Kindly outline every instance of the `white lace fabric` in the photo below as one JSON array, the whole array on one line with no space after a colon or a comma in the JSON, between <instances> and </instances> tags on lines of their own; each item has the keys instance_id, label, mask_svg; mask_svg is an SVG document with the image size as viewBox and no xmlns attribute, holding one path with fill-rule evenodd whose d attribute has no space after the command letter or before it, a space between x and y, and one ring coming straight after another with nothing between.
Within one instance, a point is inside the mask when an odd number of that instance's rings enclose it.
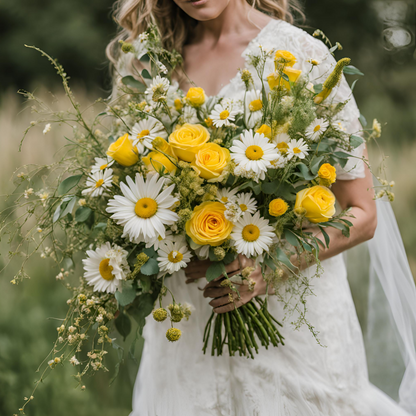
<instances>
[{"instance_id":1,"label":"white lace fabric","mask_svg":"<svg viewBox=\"0 0 416 416\"><path fill-rule=\"evenodd\" d=\"M171 323L158 323L148 316L144 330L145 345L134 391L132 416L409 416L396 403L369 382L363 339L349 287L342 254L321 262L325 273L312 281L314 295L308 298L308 319L319 333L319 339L325 347L318 345L306 326L295 332L288 321L282 330L286 346L261 348L254 360L241 357L229 357L226 350L221 358L202 354L202 341L204 328L212 310L200 289L205 283L185 284L185 274L182 270L167 280L167 285L175 294L175 298L193 305L194 309L189 321L179 323L183 336L177 343L168 343L164 335ZM271 21L248 46L246 52L254 52L259 42L264 48L289 50L296 56L298 69L308 72L310 68L309 59L316 59L322 63L314 71L313 76L325 78L325 74L333 67L334 61L323 44L302 30L282 21ZM342 115L344 125L350 133L360 130L358 119L359 114L347 82L344 79L332 98L341 101L351 98ZM352 179L363 176L364 169L354 158L345 169L338 172L338 179ZM238 98L244 88L238 75L221 89L220 95L232 98ZM285 315L282 304L272 297L269 302L271 314L280 319ZM354 150L354 156L361 157L362 148ZM313 276L315 268L304 272Z\"/></svg>"}]
</instances>

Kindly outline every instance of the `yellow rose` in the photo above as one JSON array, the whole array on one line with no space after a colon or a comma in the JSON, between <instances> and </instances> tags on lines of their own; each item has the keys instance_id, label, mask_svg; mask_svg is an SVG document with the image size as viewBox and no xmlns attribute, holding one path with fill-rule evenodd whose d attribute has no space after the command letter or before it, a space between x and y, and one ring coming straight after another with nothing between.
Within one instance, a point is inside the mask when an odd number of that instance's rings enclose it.
<instances>
[{"instance_id":1,"label":"yellow rose","mask_svg":"<svg viewBox=\"0 0 416 416\"><path fill-rule=\"evenodd\" d=\"M202 245L218 246L228 239L233 227L233 223L227 220L224 215L225 205L219 202L205 202L194 208L191 219L187 221L186 226L185 226L187 235L197 244Z\"/></svg>"},{"instance_id":2,"label":"yellow rose","mask_svg":"<svg viewBox=\"0 0 416 416\"><path fill-rule=\"evenodd\" d=\"M294 55L288 51L282 50L278 50L275 54L275 61L277 64L281 64L287 67L292 67L297 61Z\"/></svg>"},{"instance_id":3,"label":"yellow rose","mask_svg":"<svg viewBox=\"0 0 416 416\"><path fill-rule=\"evenodd\" d=\"M116 140L115 142L110 145L106 153L107 155L111 157L117 162L121 165L126 167L131 166L137 163L139 159L137 151L133 146L128 134L127 133Z\"/></svg>"},{"instance_id":4,"label":"yellow rose","mask_svg":"<svg viewBox=\"0 0 416 416\"><path fill-rule=\"evenodd\" d=\"M230 160L230 153L228 149L222 147L217 144L213 143L207 143L199 150L195 157L195 159L192 163L192 165L197 172L199 176L207 180L217 178L219 177L229 162Z\"/></svg>"},{"instance_id":5,"label":"yellow rose","mask_svg":"<svg viewBox=\"0 0 416 416\"><path fill-rule=\"evenodd\" d=\"M186 123L174 131L169 137L169 142L176 156L181 159L187 162L192 162L195 157L195 155L209 139L210 135L207 129L201 125L195 125Z\"/></svg>"},{"instance_id":6,"label":"yellow rose","mask_svg":"<svg viewBox=\"0 0 416 416\"><path fill-rule=\"evenodd\" d=\"M272 200L269 205L269 214L274 217L277 217L283 215L288 209L288 205L282 198L279 198Z\"/></svg>"},{"instance_id":7,"label":"yellow rose","mask_svg":"<svg viewBox=\"0 0 416 416\"><path fill-rule=\"evenodd\" d=\"M186 95L186 98L189 103L193 106L198 107L205 103L205 94L203 89L198 87L193 87L188 90L188 91Z\"/></svg>"},{"instance_id":8,"label":"yellow rose","mask_svg":"<svg viewBox=\"0 0 416 416\"><path fill-rule=\"evenodd\" d=\"M301 70L294 69L290 67L286 67L283 71L283 73L287 75L289 79L290 82L287 81L283 79L278 72L272 73L267 77L268 84L270 88L270 89L274 89L278 87L279 86L283 86L287 89L290 90L290 83L294 83L296 82L302 72Z\"/></svg>"},{"instance_id":9,"label":"yellow rose","mask_svg":"<svg viewBox=\"0 0 416 416\"><path fill-rule=\"evenodd\" d=\"M320 168L318 172L318 176L322 179L322 184L325 185L329 185L335 182L336 178L336 168L330 164L328 163L324 163Z\"/></svg>"},{"instance_id":10,"label":"yellow rose","mask_svg":"<svg viewBox=\"0 0 416 416\"><path fill-rule=\"evenodd\" d=\"M270 127L265 124L263 124L260 128L256 130L256 133L262 134L269 139L271 139L271 136L272 132Z\"/></svg>"},{"instance_id":11,"label":"yellow rose","mask_svg":"<svg viewBox=\"0 0 416 416\"><path fill-rule=\"evenodd\" d=\"M174 100L174 106L177 111L179 111L183 108L183 104L181 99L179 98L178 98Z\"/></svg>"},{"instance_id":12,"label":"yellow rose","mask_svg":"<svg viewBox=\"0 0 416 416\"><path fill-rule=\"evenodd\" d=\"M304 212L307 219L313 223L319 223L329 221L335 213L335 196L327 187L317 185L310 188L306 188L298 192L296 197L295 208L296 212Z\"/></svg>"},{"instance_id":13,"label":"yellow rose","mask_svg":"<svg viewBox=\"0 0 416 416\"><path fill-rule=\"evenodd\" d=\"M163 153L159 151L152 151L146 156L141 158L149 170L161 172L163 167L168 171L173 174L176 172L176 165L172 162L178 159L174 155L170 146L166 141L157 137L153 142L153 147L155 148L154 142L156 140L160 139L156 148L157 150L161 150ZM164 144L161 142L163 140Z\"/></svg>"}]
</instances>

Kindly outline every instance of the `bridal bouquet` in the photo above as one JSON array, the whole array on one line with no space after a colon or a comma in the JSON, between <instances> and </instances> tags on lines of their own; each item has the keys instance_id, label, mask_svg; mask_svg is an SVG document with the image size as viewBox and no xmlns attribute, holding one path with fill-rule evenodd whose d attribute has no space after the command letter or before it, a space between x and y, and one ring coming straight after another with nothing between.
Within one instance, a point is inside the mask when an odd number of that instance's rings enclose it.
<instances>
[{"instance_id":1,"label":"bridal bouquet","mask_svg":"<svg viewBox=\"0 0 416 416\"><path fill-rule=\"evenodd\" d=\"M74 137L67 140L71 150L59 162L47 167L31 168L18 175L18 185L27 187L20 200L27 209L25 220L34 215L37 223L19 243L19 247L34 240L43 257L50 257L60 265L59 281L74 273L79 275L79 286L67 285L74 295L68 300L69 312L58 330L58 338L51 352L49 367L53 368L67 359L81 369L76 376L79 380L90 370L106 369L103 361L107 344L118 345L108 334L113 324L124 339L131 330L131 317L137 321L140 334L149 313L158 321L170 320L171 326L165 334L169 341L178 341L182 334L177 326L182 319L192 319L190 305L180 302L165 284L168 279L179 279L175 273L182 269L194 258L212 260L205 276L208 282L221 278L221 285L230 288L229 301L233 303L239 300L239 286L246 285L253 291L255 283L250 277L255 267L246 267L230 278L224 267L242 255L254 260L270 290L288 306L287 298L299 296L295 307L299 313L299 324L305 321L305 297L311 292L308 279L301 274L296 266L298 259L317 265L316 276L320 273L318 254L321 247L327 247L330 241L325 229L332 226L348 237L351 225L347 211L336 214L335 197L330 188L336 179L336 166L344 167L351 156L349 152L365 141L360 135L346 133L339 115L347 102L333 102L329 97L340 81L343 72L353 72L349 58L340 59L322 84L310 79L309 74L293 68L297 58L288 51L267 51L260 47L258 53L248 57L262 84L261 89L254 89L253 74L245 68L240 74L245 86L240 99L224 97L207 97L202 88L193 87L184 93L171 78L181 61L180 54L163 50L156 28L152 26L134 45L122 41L121 48L126 57L134 57L143 66L119 81L112 98L91 125L87 123L69 88L67 75L59 64L43 52L55 67L74 108L69 119L82 127L74 127ZM268 312L268 295L226 313L211 315L202 341L204 353L211 339L211 353L220 355L226 345L230 354L253 356L260 346L283 344L279 321ZM380 126L376 121L371 129L364 131L371 139L380 136ZM324 237L323 242L304 228L311 225L318 227ZM23 267L11 283L17 283L26 277ZM64 123L63 113L56 113L50 122ZM382 191L392 197L389 183L382 182ZM270 59L273 63L273 72L265 72ZM163 297L169 297L168 306L162 307ZM79 352L90 349L83 361ZM38 101L32 94L25 92L27 99ZM42 188L35 192L32 187L40 184ZM283 282L286 288L286 298L281 289ZM320 63L310 60L311 68ZM83 271L76 268L82 261Z\"/></svg>"}]
</instances>

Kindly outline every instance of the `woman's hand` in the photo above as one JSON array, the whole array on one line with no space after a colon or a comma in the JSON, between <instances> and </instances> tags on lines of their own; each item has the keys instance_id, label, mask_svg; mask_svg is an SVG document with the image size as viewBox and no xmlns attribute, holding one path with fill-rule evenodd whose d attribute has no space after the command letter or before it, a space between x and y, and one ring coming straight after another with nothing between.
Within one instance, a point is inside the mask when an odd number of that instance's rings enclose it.
<instances>
[{"instance_id":1,"label":"woman's hand","mask_svg":"<svg viewBox=\"0 0 416 416\"><path fill-rule=\"evenodd\" d=\"M224 313L229 312L247 303L256 296L266 294L266 289L267 285L262 276L260 265L255 269L254 267L255 262L240 254L238 259L226 266L226 269L228 277L241 273L241 270L247 267L253 267L254 271L250 274L249 278L252 282L243 281L243 284L233 283L238 290L240 297L238 297L238 293L226 286L220 285L226 279L222 276L207 284L204 290L204 297L214 298L208 303L214 308L214 312L219 313Z\"/></svg>"}]
</instances>

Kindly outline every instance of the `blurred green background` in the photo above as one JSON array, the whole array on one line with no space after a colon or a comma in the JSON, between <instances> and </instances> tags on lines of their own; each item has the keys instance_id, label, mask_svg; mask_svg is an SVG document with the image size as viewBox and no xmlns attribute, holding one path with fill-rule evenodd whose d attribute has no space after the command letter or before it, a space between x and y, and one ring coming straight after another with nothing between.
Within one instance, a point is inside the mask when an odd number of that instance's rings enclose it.
<instances>
[{"instance_id":1,"label":"blurred green background","mask_svg":"<svg viewBox=\"0 0 416 416\"><path fill-rule=\"evenodd\" d=\"M112 0L69 0L62 2L47 0L2 0L0 4L0 141L3 157L0 167L0 193L4 195L13 189L9 180L14 170L24 163L50 163L63 141L64 130L56 127L47 135L43 135L41 125L28 138L22 153L18 153L18 144L26 127L34 117L29 110L23 111L23 100L16 93L17 89L35 90L48 101L54 101L48 90L55 94L61 107L67 105L60 87L60 82L47 60L34 51L24 48L23 44L36 45L58 59L70 76L77 99L85 106L99 97L108 95L111 83L104 51L106 45L116 32L116 26L111 17ZM385 153L389 155L387 166L390 178L396 180L396 200L393 204L414 275L416 275L416 227L414 219L416 204L416 142L416 102L415 5L414 1L356 0L305 0L306 28L311 34L316 27L322 29L333 42L340 41L345 48L336 57L349 56L355 65L366 74L356 86L355 95L361 111L370 123L375 116L383 123L383 136L379 141ZM50 262L39 258L28 265L33 278L16 287L9 283L17 269L14 262L0 275L0 415L13 415L32 390L36 368L49 351L56 336L57 319L65 316L68 291L54 279L60 270L53 270ZM67 365L56 370L40 387L33 402L27 410L27 415L40 416L55 414L65 416L77 412L78 416L99 414L103 416L128 415L131 408L131 395L137 367L132 361L126 361L116 382L109 388L109 382L116 360L116 353L108 355L107 362L110 372L86 381L86 390L74 389L73 368ZM354 257L351 285L360 320L365 325L366 310L365 295L365 283L361 278L359 257ZM0 269L8 260L7 239L1 239ZM371 157L377 161L378 150L370 146ZM0 209L7 204L2 197Z\"/></svg>"}]
</instances>

